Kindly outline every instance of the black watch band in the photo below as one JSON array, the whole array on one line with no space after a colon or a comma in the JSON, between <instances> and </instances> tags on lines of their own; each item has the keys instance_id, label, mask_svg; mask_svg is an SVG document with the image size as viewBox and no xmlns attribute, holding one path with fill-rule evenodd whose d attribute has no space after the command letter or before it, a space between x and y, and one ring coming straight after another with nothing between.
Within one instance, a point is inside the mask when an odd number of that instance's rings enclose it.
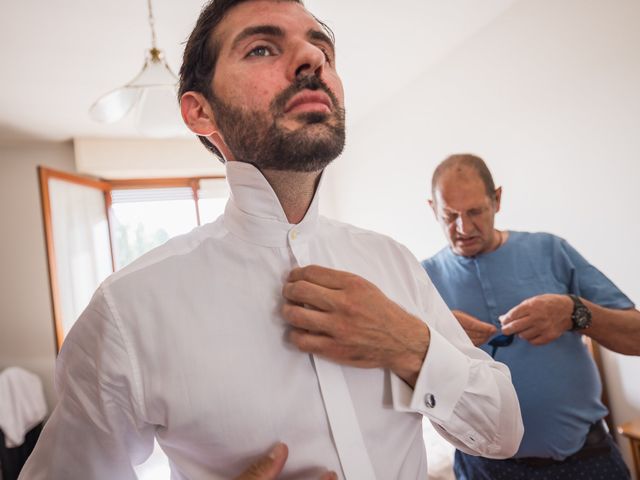
<instances>
[{"instance_id":1,"label":"black watch band","mask_svg":"<svg viewBox=\"0 0 640 480\"><path fill-rule=\"evenodd\" d=\"M590 310L582 301L579 297L573 294L568 294L574 304L573 312L571 316L572 322L572 326L571 331L582 330L586 329L590 327L592 322L592 315Z\"/></svg>"}]
</instances>

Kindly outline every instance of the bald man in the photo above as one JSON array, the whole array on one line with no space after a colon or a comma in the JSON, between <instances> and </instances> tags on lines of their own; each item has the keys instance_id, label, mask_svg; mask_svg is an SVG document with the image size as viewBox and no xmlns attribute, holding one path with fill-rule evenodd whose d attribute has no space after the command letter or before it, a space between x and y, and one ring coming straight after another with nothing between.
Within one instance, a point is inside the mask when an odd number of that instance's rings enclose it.
<instances>
[{"instance_id":1,"label":"bald man","mask_svg":"<svg viewBox=\"0 0 640 480\"><path fill-rule=\"evenodd\" d=\"M525 428L523 440L516 455L512 459L500 460L471 456L457 450L454 469L458 479L499 478L556 479L586 478L629 479L629 473L602 420L608 413L601 401L601 383L595 366L581 339L582 335L589 336L610 350L635 355L640 354L640 314L632 302L603 274L584 259L568 242L551 234L502 231L495 228L494 219L500 208L502 189L495 187L492 176L484 161L475 155L460 154L450 156L437 167L433 175L431 207L450 245L421 263L445 301L474 343L510 368L520 402Z\"/></svg>"}]
</instances>

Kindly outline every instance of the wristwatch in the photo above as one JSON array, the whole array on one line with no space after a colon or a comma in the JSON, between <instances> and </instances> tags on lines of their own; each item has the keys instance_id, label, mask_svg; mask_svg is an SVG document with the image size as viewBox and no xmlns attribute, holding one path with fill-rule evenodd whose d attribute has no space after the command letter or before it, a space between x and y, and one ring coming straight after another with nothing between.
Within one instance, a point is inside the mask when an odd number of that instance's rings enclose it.
<instances>
[{"instance_id":1,"label":"wristwatch","mask_svg":"<svg viewBox=\"0 0 640 480\"><path fill-rule=\"evenodd\" d=\"M574 304L573 312L571 316L572 322L572 326L571 331L582 330L586 329L590 327L592 323L592 314L590 310L581 300L578 296L572 294L568 294Z\"/></svg>"}]
</instances>

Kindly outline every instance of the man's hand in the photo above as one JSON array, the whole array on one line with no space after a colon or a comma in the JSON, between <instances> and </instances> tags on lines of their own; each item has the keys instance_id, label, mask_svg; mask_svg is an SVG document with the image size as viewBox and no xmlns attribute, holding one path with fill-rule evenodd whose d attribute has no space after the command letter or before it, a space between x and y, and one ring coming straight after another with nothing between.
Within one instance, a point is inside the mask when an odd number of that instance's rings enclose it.
<instances>
[{"instance_id":1,"label":"man's hand","mask_svg":"<svg viewBox=\"0 0 640 480\"><path fill-rule=\"evenodd\" d=\"M571 315L573 311L573 302L567 295L553 294L544 294L527 299L499 318L503 325L502 333L506 335L516 334L534 345L544 345L556 339L572 328Z\"/></svg>"},{"instance_id":2,"label":"man's hand","mask_svg":"<svg viewBox=\"0 0 640 480\"><path fill-rule=\"evenodd\" d=\"M275 480L283 468L288 456L288 447L283 443L278 443L268 454L258 460L253 464L238 477L234 480ZM319 480L337 480L337 475L333 472L327 472L321 476Z\"/></svg>"},{"instance_id":3,"label":"man's hand","mask_svg":"<svg viewBox=\"0 0 640 480\"><path fill-rule=\"evenodd\" d=\"M283 295L288 302L283 306L283 317L293 327L289 333L289 340L302 351L323 356L338 363L364 368L387 367L406 381L409 385L414 386L429 346L430 336L429 328L419 319L409 314L388 298L373 284L354 274L313 265L292 270L283 288Z\"/></svg>"},{"instance_id":4,"label":"man's hand","mask_svg":"<svg viewBox=\"0 0 640 480\"><path fill-rule=\"evenodd\" d=\"M493 325L482 321L471 315L459 310L452 310L452 312L475 346L479 346L487 342L491 337L497 333L497 328Z\"/></svg>"}]
</instances>

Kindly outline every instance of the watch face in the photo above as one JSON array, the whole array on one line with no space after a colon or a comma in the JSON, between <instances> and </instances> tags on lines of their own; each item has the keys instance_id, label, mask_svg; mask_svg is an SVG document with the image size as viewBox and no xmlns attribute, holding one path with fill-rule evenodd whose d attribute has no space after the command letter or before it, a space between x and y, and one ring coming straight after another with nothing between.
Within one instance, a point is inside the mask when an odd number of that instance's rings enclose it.
<instances>
[{"instance_id":1,"label":"watch face","mask_svg":"<svg viewBox=\"0 0 640 480\"><path fill-rule=\"evenodd\" d=\"M588 328L591 326L592 316L591 312L587 306L585 306L578 296L572 294L568 294L574 303L574 309L572 313L571 319L573 324L571 330L579 330Z\"/></svg>"},{"instance_id":2,"label":"watch face","mask_svg":"<svg viewBox=\"0 0 640 480\"><path fill-rule=\"evenodd\" d=\"M574 320L576 328L584 329L591 325L591 317L589 309L584 308L577 308L574 314Z\"/></svg>"}]
</instances>

